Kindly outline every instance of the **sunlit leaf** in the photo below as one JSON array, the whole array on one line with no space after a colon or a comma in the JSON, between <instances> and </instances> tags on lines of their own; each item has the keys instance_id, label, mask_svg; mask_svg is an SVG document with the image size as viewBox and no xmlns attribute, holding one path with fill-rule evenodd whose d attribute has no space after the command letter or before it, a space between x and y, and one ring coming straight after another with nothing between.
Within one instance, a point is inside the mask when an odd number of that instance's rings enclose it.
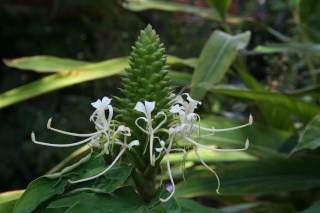
<instances>
[{"instance_id":1,"label":"sunlit leaf","mask_svg":"<svg viewBox=\"0 0 320 213\"><path fill-rule=\"evenodd\" d=\"M233 36L232 36L221 31L214 31L209 38L201 52L198 65L194 72L192 80L192 84L193 86L199 83L207 83L213 85L219 83L222 79L232 63L238 52L238 50L245 48L249 41L251 33L247 32ZM201 100L205 95L205 91L196 88L192 88L191 92L191 96L197 100Z\"/></svg>"},{"instance_id":2,"label":"sunlit leaf","mask_svg":"<svg viewBox=\"0 0 320 213\"><path fill-rule=\"evenodd\" d=\"M42 73L51 72L61 72L90 64L90 62L82 61L71 59L62 58L51 56L34 56L30 57L25 57L14 59L4 59L4 63L9 67L11 67L19 69L30 70Z\"/></svg>"},{"instance_id":3,"label":"sunlit leaf","mask_svg":"<svg viewBox=\"0 0 320 213\"><path fill-rule=\"evenodd\" d=\"M173 12L176 11L181 11L190 13L219 22L222 20L220 16L216 11L211 8L202 8L189 5L185 4L156 0L128 0L122 5L126 8L133 11L140 11L152 9L157 10L161 10ZM243 22L243 18L237 17L228 16L226 19L227 22L235 24Z\"/></svg>"},{"instance_id":4,"label":"sunlit leaf","mask_svg":"<svg viewBox=\"0 0 320 213\"><path fill-rule=\"evenodd\" d=\"M187 198L197 196L222 196L235 195L258 194L266 194L309 189L320 186L320 178L319 180L320 171L318 167L319 158L303 157L290 157L289 159L283 158L268 158L257 161L238 162L238 163L227 165L222 164L217 166L215 169L220 179L221 184L220 191L221 195L219 195L214 191L217 187L217 181L214 175L207 170L194 172L188 172L193 175L186 177L186 182L179 183L176 187L176 197L183 197Z\"/></svg>"},{"instance_id":5,"label":"sunlit leaf","mask_svg":"<svg viewBox=\"0 0 320 213\"><path fill-rule=\"evenodd\" d=\"M316 44L312 44L292 43L272 43L261 46L263 45L260 45L256 47L252 50L247 52L247 54L266 54L281 53L285 52L300 53L310 53L319 55L320 53L320 45Z\"/></svg>"}]
</instances>

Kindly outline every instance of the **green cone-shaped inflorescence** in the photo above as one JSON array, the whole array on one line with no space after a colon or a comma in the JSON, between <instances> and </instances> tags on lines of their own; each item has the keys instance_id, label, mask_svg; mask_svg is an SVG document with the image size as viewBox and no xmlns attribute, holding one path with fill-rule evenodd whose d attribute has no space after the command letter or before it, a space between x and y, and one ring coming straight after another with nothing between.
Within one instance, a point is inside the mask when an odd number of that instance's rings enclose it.
<instances>
[{"instance_id":1,"label":"green cone-shaped inflorescence","mask_svg":"<svg viewBox=\"0 0 320 213\"><path fill-rule=\"evenodd\" d=\"M154 115L161 111L168 111L172 103L173 96L172 93L172 88L170 84L170 79L168 75L168 67L166 64L166 60L165 49L161 43L159 37L149 24L144 30L141 30L140 35L132 48L131 54L129 57L130 63L129 61L130 68L125 69L128 77L123 79L123 84L124 88L122 91L125 97L116 98L121 104L123 108L121 110L117 109L116 110L126 124L132 128L131 132L133 138L142 141L148 141L146 134L142 134L140 129L134 125L137 118L141 116L141 113L134 110L135 105L139 101L143 103L146 101L151 102L155 101L155 108L151 114ZM145 161L149 158L147 151L143 157ZM173 116L168 115L167 123L169 123L173 120L169 119ZM139 151L143 152L145 147L141 146ZM156 126L156 124L160 118L154 121Z\"/></svg>"},{"instance_id":2,"label":"green cone-shaped inflorescence","mask_svg":"<svg viewBox=\"0 0 320 213\"><path fill-rule=\"evenodd\" d=\"M138 102L145 103L145 101L155 103L155 107L152 112L153 122L153 127L163 120L163 116L156 116L160 111L166 113L167 117L165 124L163 126L165 129L173 121L169 109L172 104L173 95L168 74L168 67L166 61L165 49L161 43L159 37L149 24L145 29L140 32L140 35L132 48L131 54L129 57L129 61L130 68L126 68L127 77L123 79L123 87L122 91L125 97L116 98L121 104L123 109L114 109L118 114L118 118L121 118L125 124L131 128L132 139L140 140L140 146L135 148L137 155L132 155L128 154L132 159L136 165L138 173L133 176L139 191L147 196L152 196L155 189L155 179L163 153L155 153L159 156L154 156L155 162L151 166L150 155L148 148L150 141L150 135L144 134L136 124L137 119L144 114L133 109ZM166 140L169 135L160 131L153 136L160 138L153 141L155 147L159 147L159 139ZM148 128L146 123L138 122L144 129ZM139 188L140 183L141 187Z\"/></svg>"}]
</instances>

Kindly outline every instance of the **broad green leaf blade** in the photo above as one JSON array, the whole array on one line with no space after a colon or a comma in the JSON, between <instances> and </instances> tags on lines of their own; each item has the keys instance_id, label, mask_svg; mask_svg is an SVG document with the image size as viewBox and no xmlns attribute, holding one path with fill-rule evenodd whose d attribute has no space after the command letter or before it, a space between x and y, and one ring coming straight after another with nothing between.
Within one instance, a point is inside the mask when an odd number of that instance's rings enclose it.
<instances>
[{"instance_id":1,"label":"broad green leaf blade","mask_svg":"<svg viewBox=\"0 0 320 213\"><path fill-rule=\"evenodd\" d=\"M207 0L207 1L210 5L216 9L220 16L221 16L222 20L225 20L227 10L229 9L230 5L232 2L232 0L222 0L224 1L218 0Z\"/></svg>"},{"instance_id":2,"label":"broad green leaf blade","mask_svg":"<svg viewBox=\"0 0 320 213\"><path fill-rule=\"evenodd\" d=\"M4 59L4 63L9 67L11 67L19 69L30 70L42 73L53 72L61 72L90 64L92 62L88 62L71 59L62 58L51 56L34 56L30 57L25 57L14 59Z\"/></svg>"},{"instance_id":3,"label":"broad green leaf blade","mask_svg":"<svg viewBox=\"0 0 320 213\"><path fill-rule=\"evenodd\" d=\"M306 209L303 211L299 213L313 213L320 212L320 201L318 201L316 202Z\"/></svg>"},{"instance_id":4,"label":"broad green leaf blade","mask_svg":"<svg viewBox=\"0 0 320 213\"><path fill-rule=\"evenodd\" d=\"M11 200L6 202L0 203L0 212L3 213L12 213L15 205L17 201L17 199L13 200Z\"/></svg>"},{"instance_id":5,"label":"broad green leaf blade","mask_svg":"<svg viewBox=\"0 0 320 213\"><path fill-rule=\"evenodd\" d=\"M320 107L299 100L292 97L290 97L277 93L272 93L268 92L258 91L247 90L235 87L223 86L216 86L212 87L203 85L202 88L215 93L222 94L234 97L254 100L260 102L261 105L264 102L278 106L286 110L295 115L302 121L307 123L315 116L320 113Z\"/></svg>"},{"instance_id":6,"label":"broad green leaf blade","mask_svg":"<svg viewBox=\"0 0 320 213\"><path fill-rule=\"evenodd\" d=\"M176 200L173 197L166 202L162 202L159 200L160 198L165 199L169 196L170 196L170 193L162 186L160 186L157 190L152 199L148 205L145 211L146 212L181 212L180 209L180 207Z\"/></svg>"},{"instance_id":7,"label":"broad green leaf blade","mask_svg":"<svg viewBox=\"0 0 320 213\"><path fill-rule=\"evenodd\" d=\"M222 21L219 15L216 11L211 8L201 8L188 5L184 4L175 3L166 1L154 0L128 0L122 5L126 8L133 11L140 11L152 9L168 11L172 12L177 11L181 11L190 13L209 19L220 22L221 21ZM239 17L228 16L226 19L226 22L234 24L238 24L243 22L243 18Z\"/></svg>"},{"instance_id":8,"label":"broad green leaf blade","mask_svg":"<svg viewBox=\"0 0 320 213\"><path fill-rule=\"evenodd\" d=\"M247 51L246 54L250 55L261 54L266 54L281 53L285 52L298 53L307 53L320 55L320 45L316 44L312 44L292 43L271 43L264 45L260 45L256 47L252 50L251 51Z\"/></svg>"},{"instance_id":9,"label":"broad green leaf blade","mask_svg":"<svg viewBox=\"0 0 320 213\"><path fill-rule=\"evenodd\" d=\"M295 152L302 149L312 149L312 150L317 148L320 147L320 114L310 121L304 130L303 133L300 138L297 147L292 151Z\"/></svg>"},{"instance_id":10,"label":"broad green leaf blade","mask_svg":"<svg viewBox=\"0 0 320 213\"><path fill-rule=\"evenodd\" d=\"M100 173L108 167L106 164L103 156L93 152L88 155L75 164L64 169L58 173L43 176L30 183L25 192L20 198L16 204L14 211L18 213L23 212L28 212L36 210L41 211L54 199L59 195L61 195L67 192L70 196L82 192L93 192L106 193L111 192L123 184L130 174L133 166L121 165L115 165L106 173L98 178L84 182L75 184L71 184L68 180L77 180L90 177Z\"/></svg>"},{"instance_id":11,"label":"broad green leaf blade","mask_svg":"<svg viewBox=\"0 0 320 213\"><path fill-rule=\"evenodd\" d=\"M218 165L215 169L220 179L221 184L220 191L221 195L219 195L214 191L217 187L217 182L215 176L207 170L190 172L187 172L192 175L186 177L186 182L182 182L176 185L176 197L180 197L189 198L197 196L223 196L236 195L259 194L267 194L311 189L320 186L320 170L318 169L319 163L319 158L303 157L290 157L289 159L281 158L268 158L257 161L241 162L229 165Z\"/></svg>"},{"instance_id":12,"label":"broad green leaf blade","mask_svg":"<svg viewBox=\"0 0 320 213\"><path fill-rule=\"evenodd\" d=\"M218 209L212 208L211 208L204 206L198 202L195 202L197 201L190 199L181 198L177 199L180 206L183 208L190 211L187 212L191 212L212 213L225 213L227 212Z\"/></svg>"},{"instance_id":13,"label":"broad green leaf blade","mask_svg":"<svg viewBox=\"0 0 320 213\"><path fill-rule=\"evenodd\" d=\"M121 73L127 65L127 58L117 58L105 61L84 66L67 71L62 72L51 75L31 83L11 90L1 94L0 97L0 108L2 108L36 96L50 92L69 86L79 83L106 77Z\"/></svg>"},{"instance_id":14,"label":"broad green leaf blade","mask_svg":"<svg viewBox=\"0 0 320 213\"><path fill-rule=\"evenodd\" d=\"M112 193L103 194L89 193L83 193L70 197L65 198L57 201L48 207L52 208L55 206L63 207L70 206L66 213L86 213L90 212L90 213L113 212L117 213L122 212L143 212L143 210L147 206L146 202L141 199L131 187L124 187L117 190Z\"/></svg>"},{"instance_id":15,"label":"broad green leaf blade","mask_svg":"<svg viewBox=\"0 0 320 213\"><path fill-rule=\"evenodd\" d=\"M66 189L68 184L68 180L64 180L57 179L66 173L74 169L84 163L88 162L91 156L91 153L77 163L71 166L66 168L59 173L53 174L46 177L40 177L31 182L16 204L13 212L15 213L26 212L30 212L36 209L38 206L56 196L56 195L63 194ZM70 188L70 183L69 186Z\"/></svg>"},{"instance_id":16,"label":"broad green leaf blade","mask_svg":"<svg viewBox=\"0 0 320 213\"><path fill-rule=\"evenodd\" d=\"M239 50L245 48L249 41L251 32L247 32L233 36L227 34L221 31L214 31L209 38L201 52L198 65L194 72L192 80L192 86L193 86L199 83L207 83L212 85L216 84L220 82L231 65L237 54ZM205 95L205 91L195 88L191 88L191 96L197 100L201 100Z\"/></svg>"}]
</instances>

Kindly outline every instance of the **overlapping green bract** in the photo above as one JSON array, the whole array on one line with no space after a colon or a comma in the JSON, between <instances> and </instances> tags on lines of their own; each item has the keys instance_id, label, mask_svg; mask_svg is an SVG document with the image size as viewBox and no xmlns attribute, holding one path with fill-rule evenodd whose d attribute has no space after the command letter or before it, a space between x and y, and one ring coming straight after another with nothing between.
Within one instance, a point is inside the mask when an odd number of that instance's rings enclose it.
<instances>
[{"instance_id":1,"label":"overlapping green bract","mask_svg":"<svg viewBox=\"0 0 320 213\"><path fill-rule=\"evenodd\" d=\"M122 91L125 97L119 98L115 97L122 105L123 109L115 109L121 117L122 116L124 123L132 129L132 135L134 139L138 139L141 143L141 137L146 137L139 134L140 130L134 124L136 119L141 116L141 113L133 110L137 102L143 102L148 101L150 102L155 101L156 106L153 112L155 114L162 110L169 109L172 98L171 94L172 90L170 83L170 79L168 75L168 67L166 64L166 55L164 55L165 49L161 43L159 37L149 24L145 29L140 32L140 35L132 48L131 54L129 57L130 63L129 61L130 68L126 69L128 77L123 79L123 87Z\"/></svg>"}]
</instances>

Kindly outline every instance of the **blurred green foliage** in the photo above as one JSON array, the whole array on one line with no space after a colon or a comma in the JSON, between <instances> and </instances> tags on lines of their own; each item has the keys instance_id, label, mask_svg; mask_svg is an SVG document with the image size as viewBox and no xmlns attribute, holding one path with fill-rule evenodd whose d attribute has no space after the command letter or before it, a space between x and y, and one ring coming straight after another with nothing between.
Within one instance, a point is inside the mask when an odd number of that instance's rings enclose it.
<instances>
[{"instance_id":1,"label":"blurred green foliage","mask_svg":"<svg viewBox=\"0 0 320 213\"><path fill-rule=\"evenodd\" d=\"M253 212L317 212L319 208L320 191L317 164L319 160L319 107L319 47L320 39L317 28L319 21L319 0L291 0L243 1L239 0L227 1L223 4L219 1L185 1L185 5L178 1L145 1L142 6L139 0L123 1L83 1L28 1L5 1L0 6L1 41L0 57L5 58L14 58L36 55L51 55L94 62L127 55L139 31L149 23L156 29L165 45L167 54L185 58L199 57L199 59L177 60L172 63L172 69L179 72L173 74L173 80L182 80L177 85L198 90L202 89L207 93L205 97L198 94L198 98L204 98L200 111L207 116L203 123L222 127L237 123L234 119L241 119L251 111L254 115L256 126L237 133L215 136L202 141L205 145L213 143L220 146L241 145L242 137L249 136L252 143L247 153L236 155L231 158L217 154L205 153L206 159L211 160L210 165L216 167L225 188L224 196L217 196L214 191L215 185L212 175L200 168L196 160L187 166L186 184L180 174L179 157L172 155L177 164L173 169L179 181L177 192L179 202L186 198L191 198L209 206L221 207L230 205L220 210L226 212L240 212L249 209ZM87 132L92 128L87 120L91 112L88 103L103 96L117 95L121 85L118 75L89 82L85 82L47 94L1 109L0 149L4 150L0 156L0 191L25 188L30 181L43 174L75 149L64 150L37 146L30 141L30 133L35 130L43 140L54 143L71 139L45 131L46 120L54 115L55 127L72 131ZM249 30L251 35L248 51L243 51L232 57L224 70L209 75L221 74L218 79L199 78L205 72L201 67L203 62L216 62L203 52L210 44L206 43L214 30L223 31L230 35L238 35ZM0 92L4 92L41 78L49 74L17 70L1 65L0 80ZM187 79L191 79L191 74L202 80L184 83ZM191 209L197 209L195 204L190 203ZM221 212L211 209L202 209L211 212Z\"/></svg>"}]
</instances>

